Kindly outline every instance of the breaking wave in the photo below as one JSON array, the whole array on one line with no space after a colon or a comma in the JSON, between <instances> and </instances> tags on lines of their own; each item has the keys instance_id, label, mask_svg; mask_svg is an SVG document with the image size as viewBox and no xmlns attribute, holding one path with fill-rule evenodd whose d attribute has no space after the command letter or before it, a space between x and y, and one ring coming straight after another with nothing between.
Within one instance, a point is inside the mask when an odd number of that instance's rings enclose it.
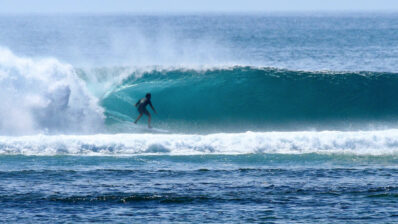
<instances>
[{"instance_id":1,"label":"breaking wave","mask_svg":"<svg viewBox=\"0 0 398 224\"><path fill-rule=\"evenodd\" d=\"M74 67L52 58L39 59L15 56L11 51L0 48L0 101L0 135L66 134L127 133L143 132L131 125L137 114L134 104L148 92L152 92L152 101L159 113L153 120L155 127L168 130L172 133L193 134L261 132L280 131L331 130L349 131L362 130L381 130L398 128L398 102L395 97L398 86L398 74L378 72L295 71L262 67L237 66L189 67L110 67L86 69Z\"/></svg>"}]
</instances>

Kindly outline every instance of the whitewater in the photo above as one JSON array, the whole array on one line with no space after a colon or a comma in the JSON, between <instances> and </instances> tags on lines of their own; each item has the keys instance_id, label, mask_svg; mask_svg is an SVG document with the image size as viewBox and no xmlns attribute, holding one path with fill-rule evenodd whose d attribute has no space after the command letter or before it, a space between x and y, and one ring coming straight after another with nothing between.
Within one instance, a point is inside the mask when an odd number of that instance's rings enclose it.
<instances>
[{"instance_id":1,"label":"whitewater","mask_svg":"<svg viewBox=\"0 0 398 224\"><path fill-rule=\"evenodd\" d=\"M69 135L58 135L54 136L42 135L15 137L0 137L0 155L38 155L47 156L62 155L115 156L154 155L194 155L217 154L233 155L246 154L303 154L308 153L331 154L364 155L384 156L386 155L398 155L398 130L386 130L382 131L341 132L337 131L307 132L250 132L234 134L227 134L223 133L204 135L160 134L125 134Z\"/></svg>"}]
</instances>

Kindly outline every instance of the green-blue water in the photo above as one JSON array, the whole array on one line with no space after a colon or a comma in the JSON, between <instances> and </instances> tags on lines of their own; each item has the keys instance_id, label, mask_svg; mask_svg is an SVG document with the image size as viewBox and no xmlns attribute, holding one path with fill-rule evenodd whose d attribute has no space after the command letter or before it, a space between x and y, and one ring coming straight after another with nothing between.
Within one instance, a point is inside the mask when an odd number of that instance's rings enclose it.
<instances>
[{"instance_id":1,"label":"green-blue water","mask_svg":"<svg viewBox=\"0 0 398 224\"><path fill-rule=\"evenodd\" d=\"M398 73L374 72L310 72L251 67L229 67L200 70L181 69L173 70L153 70L141 73L132 73L112 90L102 99L101 104L105 109L108 124L116 125L121 122L128 121L133 121L132 112L135 103L149 91L154 95L153 102L157 109L161 112L157 117L159 127L184 133L201 132L232 132L255 131L296 130L308 128L327 129L346 129L354 127L366 128L371 125L380 124L391 127L396 127L398 115L398 103L395 98L398 87Z\"/></svg>"}]
</instances>

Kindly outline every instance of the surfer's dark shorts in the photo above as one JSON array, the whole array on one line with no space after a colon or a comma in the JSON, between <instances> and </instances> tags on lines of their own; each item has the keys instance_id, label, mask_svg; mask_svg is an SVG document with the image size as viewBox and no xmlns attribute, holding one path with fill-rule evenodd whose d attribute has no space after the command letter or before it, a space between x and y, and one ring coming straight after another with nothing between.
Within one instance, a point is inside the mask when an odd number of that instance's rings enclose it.
<instances>
[{"instance_id":1,"label":"surfer's dark shorts","mask_svg":"<svg viewBox=\"0 0 398 224\"><path fill-rule=\"evenodd\" d=\"M139 106L138 111L140 114L144 114L148 116L149 116L149 111L144 107L140 107Z\"/></svg>"}]
</instances>

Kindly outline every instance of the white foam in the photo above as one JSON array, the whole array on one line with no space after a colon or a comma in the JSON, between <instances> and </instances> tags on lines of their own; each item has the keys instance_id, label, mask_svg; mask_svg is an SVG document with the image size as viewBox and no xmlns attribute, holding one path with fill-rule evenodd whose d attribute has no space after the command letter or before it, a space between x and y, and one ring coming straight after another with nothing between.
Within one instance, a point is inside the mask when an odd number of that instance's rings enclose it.
<instances>
[{"instance_id":1,"label":"white foam","mask_svg":"<svg viewBox=\"0 0 398 224\"><path fill-rule=\"evenodd\" d=\"M45 155L129 155L156 154L184 155L205 154L237 154L260 153L294 154L313 153L344 153L359 155L383 155L398 154L398 129L393 130L344 132L336 131L308 132L251 132L231 134L224 133L203 135L159 134L126 134L68 135L40 135L17 137L0 136L0 154Z\"/></svg>"},{"instance_id":2,"label":"white foam","mask_svg":"<svg viewBox=\"0 0 398 224\"><path fill-rule=\"evenodd\" d=\"M0 134L11 135L42 133L86 133L100 129L103 122L103 113L102 108L97 105L97 100L87 91L84 83L79 79L71 65L62 63L53 58L37 59L16 56L10 51L0 47Z\"/></svg>"}]
</instances>

